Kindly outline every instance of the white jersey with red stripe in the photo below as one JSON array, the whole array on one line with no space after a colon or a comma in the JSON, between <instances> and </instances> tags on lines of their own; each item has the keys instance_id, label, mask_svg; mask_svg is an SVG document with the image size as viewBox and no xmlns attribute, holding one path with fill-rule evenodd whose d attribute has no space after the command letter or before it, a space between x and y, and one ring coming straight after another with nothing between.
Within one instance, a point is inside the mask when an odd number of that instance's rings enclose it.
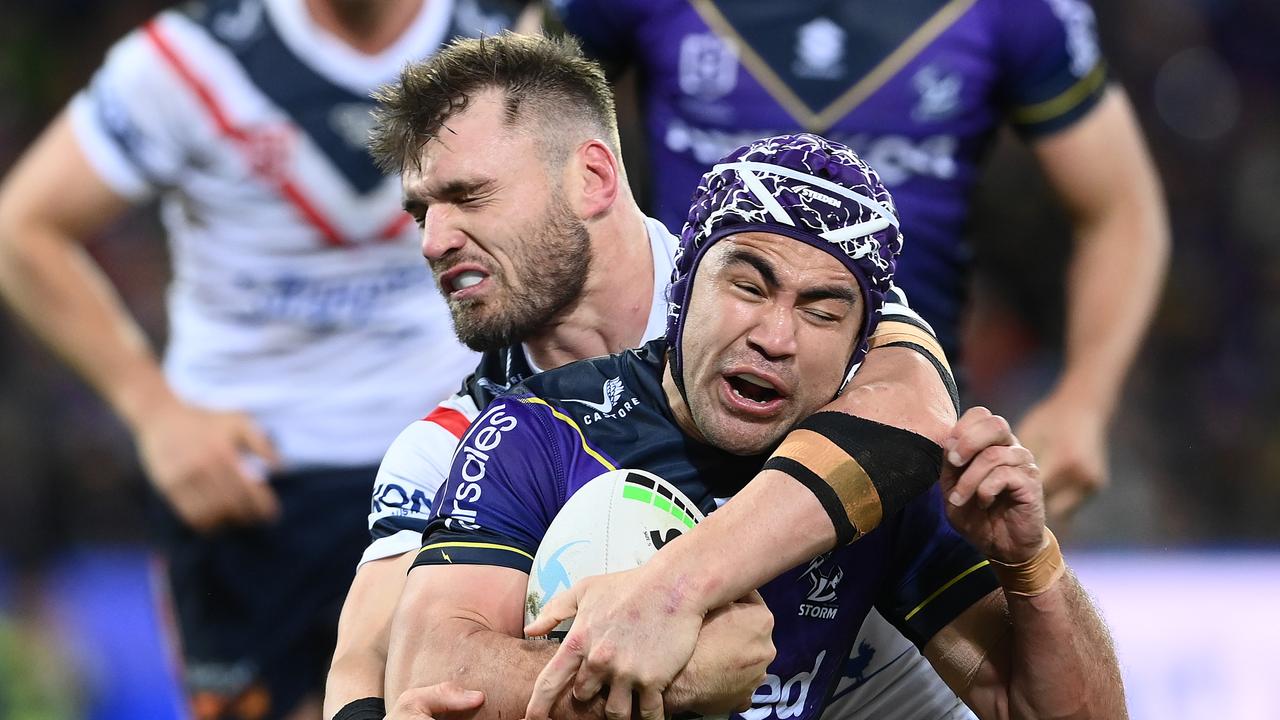
<instances>
[{"instance_id":1,"label":"white jersey with red stripe","mask_svg":"<svg viewBox=\"0 0 1280 720\"><path fill-rule=\"evenodd\" d=\"M477 357L456 342L446 309L420 255L416 228L400 207L399 179L380 174L364 147L371 124L371 90L394 79L405 63L428 56L454 35L492 34L511 24L519 4L497 0L430 0L392 46L377 55L363 55L314 25L301 0L212 0L165 12L117 42L87 88L72 101L68 112L78 144L99 176L118 193L138 201L158 197L174 266L169 294L170 337L164 360L167 375L180 396L202 406L248 411L268 430L289 469L375 464L397 432L425 406L449 395L455 381L472 367Z\"/></svg>"},{"instance_id":2,"label":"white jersey with red stripe","mask_svg":"<svg viewBox=\"0 0 1280 720\"><path fill-rule=\"evenodd\" d=\"M440 485L447 479L455 450L470 424L491 400L540 370L531 361L524 346L520 345L484 353L478 366L454 396L441 403L428 415L405 428L387 451L377 474L370 510L369 523L372 540L360 563L418 550L431 510L431 504ZM643 340L647 342L663 336L666 320L666 289L672 272L677 240L656 220L647 217L645 224L652 251L654 292Z\"/></svg>"}]
</instances>

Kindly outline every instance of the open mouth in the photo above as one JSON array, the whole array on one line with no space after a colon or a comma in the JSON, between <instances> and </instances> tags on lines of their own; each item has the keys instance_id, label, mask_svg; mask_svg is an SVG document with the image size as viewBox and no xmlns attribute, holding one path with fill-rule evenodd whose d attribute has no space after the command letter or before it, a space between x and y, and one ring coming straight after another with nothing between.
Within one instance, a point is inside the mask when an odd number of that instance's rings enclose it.
<instances>
[{"instance_id":1,"label":"open mouth","mask_svg":"<svg viewBox=\"0 0 1280 720\"><path fill-rule=\"evenodd\" d=\"M725 378L732 393L737 397L747 401L761 405L766 405L781 398L782 394L774 386L771 382L750 373L742 373L737 375L729 376Z\"/></svg>"},{"instance_id":2,"label":"open mouth","mask_svg":"<svg viewBox=\"0 0 1280 720\"><path fill-rule=\"evenodd\" d=\"M473 293L468 292L485 282L491 276L481 268L472 265L467 267L456 267L442 274L439 278L439 283L445 295L457 299Z\"/></svg>"}]
</instances>

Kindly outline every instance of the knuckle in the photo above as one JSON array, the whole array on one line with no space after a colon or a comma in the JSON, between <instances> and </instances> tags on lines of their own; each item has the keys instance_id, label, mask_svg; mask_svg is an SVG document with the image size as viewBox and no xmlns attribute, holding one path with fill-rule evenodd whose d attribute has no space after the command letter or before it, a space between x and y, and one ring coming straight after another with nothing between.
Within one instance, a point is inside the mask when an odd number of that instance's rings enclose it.
<instances>
[{"instance_id":1,"label":"knuckle","mask_svg":"<svg viewBox=\"0 0 1280 720\"><path fill-rule=\"evenodd\" d=\"M586 649L586 641L581 632L575 632L571 630L562 643L561 648L561 652L567 652L572 655L579 656L583 654ZM599 651L598 647L592 654ZM575 624L574 630L577 629Z\"/></svg>"},{"instance_id":2,"label":"knuckle","mask_svg":"<svg viewBox=\"0 0 1280 720\"><path fill-rule=\"evenodd\" d=\"M1010 424L1003 416L995 415L991 415L991 421L997 430L1002 434L1011 434L1012 430Z\"/></svg>"},{"instance_id":3,"label":"knuckle","mask_svg":"<svg viewBox=\"0 0 1280 720\"><path fill-rule=\"evenodd\" d=\"M589 666L604 669L616 659L616 648L612 643L606 642L601 642L594 647L586 657L586 661Z\"/></svg>"}]
</instances>

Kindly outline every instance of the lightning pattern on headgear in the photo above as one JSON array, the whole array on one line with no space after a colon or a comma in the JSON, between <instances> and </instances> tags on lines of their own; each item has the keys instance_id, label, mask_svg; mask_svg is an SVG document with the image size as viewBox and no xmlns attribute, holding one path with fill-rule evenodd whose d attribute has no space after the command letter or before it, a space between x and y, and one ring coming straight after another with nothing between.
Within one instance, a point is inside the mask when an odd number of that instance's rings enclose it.
<instances>
[{"instance_id":1,"label":"lightning pattern on headgear","mask_svg":"<svg viewBox=\"0 0 1280 720\"><path fill-rule=\"evenodd\" d=\"M699 259L714 242L733 233L756 231L774 232L805 242L836 256L857 278L864 303L864 321L849 368L855 367L866 351L866 341L874 329L886 293L891 288L894 268L903 244L895 203L875 171L846 146L806 133L762 139L734 151L704 175L695 194L675 259L675 268L668 292L668 342L674 353L677 370L681 366L679 344L685 309Z\"/></svg>"}]
</instances>

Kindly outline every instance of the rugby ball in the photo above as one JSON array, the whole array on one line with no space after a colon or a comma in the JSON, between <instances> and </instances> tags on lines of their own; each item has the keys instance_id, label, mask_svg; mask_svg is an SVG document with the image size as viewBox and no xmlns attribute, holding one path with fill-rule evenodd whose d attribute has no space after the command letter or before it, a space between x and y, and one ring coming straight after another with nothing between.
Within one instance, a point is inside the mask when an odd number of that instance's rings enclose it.
<instances>
[{"instance_id":1,"label":"rugby ball","mask_svg":"<svg viewBox=\"0 0 1280 720\"><path fill-rule=\"evenodd\" d=\"M639 470L617 469L593 478L572 495L553 519L537 550L530 575L525 606L525 624L532 621L550 599L583 578L606 573L633 569L646 561L662 547L705 518L695 504L673 485L651 473ZM552 638L562 638L572 624L569 618L551 633Z\"/></svg>"}]
</instances>

